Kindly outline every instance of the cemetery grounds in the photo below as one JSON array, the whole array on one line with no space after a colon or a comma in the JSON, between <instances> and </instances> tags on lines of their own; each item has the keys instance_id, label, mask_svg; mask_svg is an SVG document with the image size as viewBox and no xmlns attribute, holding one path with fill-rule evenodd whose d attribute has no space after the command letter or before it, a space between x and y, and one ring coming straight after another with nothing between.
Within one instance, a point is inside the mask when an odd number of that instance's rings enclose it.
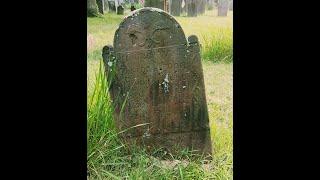
<instances>
[{"instance_id":1,"label":"cemetery grounds","mask_svg":"<svg viewBox=\"0 0 320 180\"><path fill-rule=\"evenodd\" d=\"M233 62L233 38L233 20L232 11L229 11L227 17L217 17L215 9L197 17L175 17L182 27L185 33L186 37L193 34L197 35L201 44L202 66L203 66L207 101L209 114L211 137L213 145L213 159L210 164L206 164L206 160L194 156L192 152L182 151L182 154L165 161L161 161L151 156L147 155L143 149L136 148L130 149L126 148L117 137L114 128L111 110L111 106L103 74L101 50L104 45L113 44L113 38L115 31L127 12L123 15L118 15L110 13L106 14L101 17L91 18L87 18L87 83L88 87L87 92L88 105L87 142L88 147L87 152L87 156L88 179L233 179Z\"/></svg>"}]
</instances>

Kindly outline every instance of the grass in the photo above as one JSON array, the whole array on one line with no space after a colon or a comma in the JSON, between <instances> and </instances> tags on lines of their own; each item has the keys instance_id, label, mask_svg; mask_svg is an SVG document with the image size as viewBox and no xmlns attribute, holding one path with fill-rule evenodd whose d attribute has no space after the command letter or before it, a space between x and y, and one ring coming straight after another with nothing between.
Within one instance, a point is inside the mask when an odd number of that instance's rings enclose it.
<instances>
[{"instance_id":1,"label":"grass","mask_svg":"<svg viewBox=\"0 0 320 180\"><path fill-rule=\"evenodd\" d=\"M123 145L119 139L117 133L114 128L110 98L107 92L107 86L101 64L101 50L104 45L113 43L113 35L119 23L123 17L115 14L107 14L99 18L88 18L88 67L87 71L88 91L88 132L87 136L88 144L87 157L88 175L88 179L222 179L232 179L233 173L233 135L232 130L233 126L232 101L232 73L233 69L232 64L232 15L227 17L220 18L215 16L214 11L208 11L205 15L194 18L180 17L176 18L184 30L186 35L196 34L202 44L202 54L204 75L208 108L213 146L213 160L209 164L205 165L206 160L193 156L191 152L182 151L180 155L173 157L167 161L162 161L147 154L142 148L134 147L130 149ZM189 163L185 163L184 159L189 159Z\"/></svg>"}]
</instances>

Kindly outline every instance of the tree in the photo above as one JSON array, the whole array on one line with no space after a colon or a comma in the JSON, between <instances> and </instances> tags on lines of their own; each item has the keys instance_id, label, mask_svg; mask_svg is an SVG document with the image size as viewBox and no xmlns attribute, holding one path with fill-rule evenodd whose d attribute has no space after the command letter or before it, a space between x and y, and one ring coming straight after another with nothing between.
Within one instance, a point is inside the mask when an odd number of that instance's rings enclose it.
<instances>
[{"instance_id":1,"label":"tree","mask_svg":"<svg viewBox=\"0 0 320 180\"><path fill-rule=\"evenodd\" d=\"M233 11L233 0L230 1L229 10L232 11Z\"/></svg>"},{"instance_id":2,"label":"tree","mask_svg":"<svg viewBox=\"0 0 320 180\"><path fill-rule=\"evenodd\" d=\"M208 10L212 10L214 6L214 1L212 0L207 0L207 8Z\"/></svg>"},{"instance_id":3,"label":"tree","mask_svg":"<svg viewBox=\"0 0 320 180\"><path fill-rule=\"evenodd\" d=\"M96 5L96 0L87 0L87 16L90 17L97 17L99 15L98 10L97 3Z\"/></svg>"},{"instance_id":4,"label":"tree","mask_svg":"<svg viewBox=\"0 0 320 180\"><path fill-rule=\"evenodd\" d=\"M104 8L103 5L104 7L103 2L104 4L103 0L96 0L96 2L98 9L99 13L104 14Z\"/></svg>"}]
</instances>

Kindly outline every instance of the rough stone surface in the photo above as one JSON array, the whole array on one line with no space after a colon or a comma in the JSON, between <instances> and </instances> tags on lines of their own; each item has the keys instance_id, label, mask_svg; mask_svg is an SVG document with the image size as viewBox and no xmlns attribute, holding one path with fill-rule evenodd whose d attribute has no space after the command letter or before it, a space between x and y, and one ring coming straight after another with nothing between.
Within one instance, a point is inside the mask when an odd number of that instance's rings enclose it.
<instances>
[{"instance_id":1,"label":"rough stone surface","mask_svg":"<svg viewBox=\"0 0 320 180\"><path fill-rule=\"evenodd\" d=\"M137 143L141 145L145 145L150 151L156 148L163 148L174 154L178 149L185 148L196 150L200 153L211 154L211 145L208 114L206 101L203 75L198 38L192 34L187 40L181 27L173 17L159 9L151 8L144 8L135 11L124 19L115 33L114 40L114 47L106 45L103 49L103 57L110 86L110 93L115 109L115 116L117 128L121 131L126 130L121 134L128 144Z\"/></svg>"}]
</instances>

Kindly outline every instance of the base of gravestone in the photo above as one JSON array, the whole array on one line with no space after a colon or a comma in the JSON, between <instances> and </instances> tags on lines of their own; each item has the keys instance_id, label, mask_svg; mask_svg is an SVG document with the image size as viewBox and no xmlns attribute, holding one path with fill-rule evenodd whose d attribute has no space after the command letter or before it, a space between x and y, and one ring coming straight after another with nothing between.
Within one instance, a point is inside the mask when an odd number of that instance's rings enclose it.
<instances>
[{"instance_id":1,"label":"base of gravestone","mask_svg":"<svg viewBox=\"0 0 320 180\"><path fill-rule=\"evenodd\" d=\"M172 155L177 156L181 154L181 152L186 150L190 151L194 154L200 156L198 155L203 155L205 159L211 159L212 149L210 131L195 131L180 133L172 133L155 135L151 135L147 137L143 136L137 137L122 137L123 142L129 147L134 146L144 147L149 154L153 154L157 151L161 150L166 152L168 155ZM161 156L164 158L167 156Z\"/></svg>"}]
</instances>

